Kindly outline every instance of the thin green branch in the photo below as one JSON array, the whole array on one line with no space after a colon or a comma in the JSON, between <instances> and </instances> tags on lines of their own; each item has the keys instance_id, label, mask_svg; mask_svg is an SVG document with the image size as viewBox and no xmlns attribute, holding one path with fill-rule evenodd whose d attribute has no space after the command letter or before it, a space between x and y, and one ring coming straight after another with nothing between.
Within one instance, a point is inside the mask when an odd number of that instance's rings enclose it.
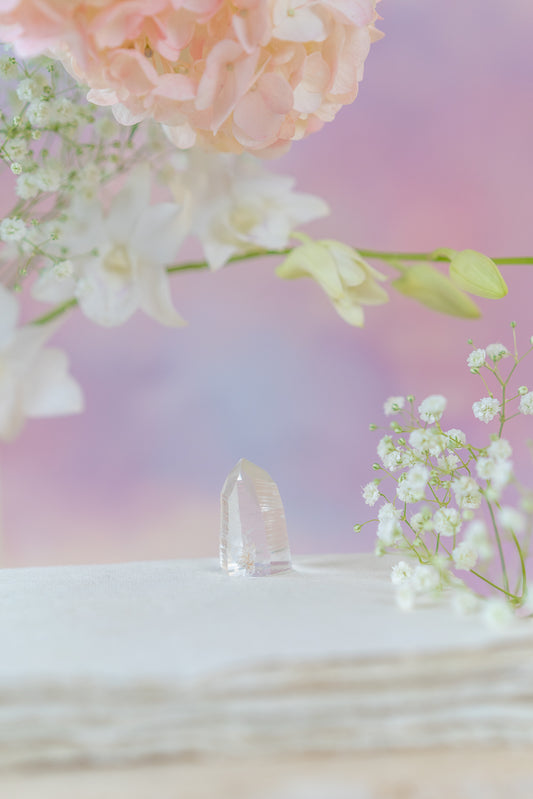
<instances>
[{"instance_id":1,"label":"thin green branch","mask_svg":"<svg viewBox=\"0 0 533 799\"><path fill-rule=\"evenodd\" d=\"M436 256L432 253L408 252L392 252L355 248L361 257L386 261L425 261L442 262L448 259L440 255ZM288 247L281 250L260 250L240 255L236 255L229 259L228 263L239 262L257 257L272 256L284 256L290 254L295 247ZM170 273L181 271L208 268L207 261L195 261L190 263L171 266L166 270ZM495 264L533 264L533 257L501 257L492 259Z\"/></svg>"},{"instance_id":2,"label":"thin green branch","mask_svg":"<svg viewBox=\"0 0 533 799\"><path fill-rule=\"evenodd\" d=\"M255 258L269 256L282 256L290 254L294 248L290 247L281 250L259 250L233 256L226 263L235 263L248 260ZM174 265L167 267L167 273L171 274L174 273L184 271L205 269L209 266L206 260L202 261L195 261L183 264Z\"/></svg>"},{"instance_id":3,"label":"thin green branch","mask_svg":"<svg viewBox=\"0 0 533 799\"><path fill-rule=\"evenodd\" d=\"M489 510L497 544L499 555L502 571L504 586L507 592L509 592L509 583L501 538L498 529L493 509L491 504L487 499L487 506Z\"/></svg>"},{"instance_id":4,"label":"thin green branch","mask_svg":"<svg viewBox=\"0 0 533 799\"><path fill-rule=\"evenodd\" d=\"M504 589L493 582L475 570L470 568L470 573L474 575L495 589L499 591L507 596L512 599L517 600L520 598L509 591Z\"/></svg>"},{"instance_id":5,"label":"thin green branch","mask_svg":"<svg viewBox=\"0 0 533 799\"><path fill-rule=\"evenodd\" d=\"M529 265L533 264L533 257L498 257L490 259L496 264L499 265Z\"/></svg>"},{"instance_id":6,"label":"thin green branch","mask_svg":"<svg viewBox=\"0 0 533 799\"><path fill-rule=\"evenodd\" d=\"M511 534L519 556L521 572L521 598L523 598L527 590L527 577L525 561L521 546L515 533L511 531Z\"/></svg>"},{"instance_id":7,"label":"thin green branch","mask_svg":"<svg viewBox=\"0 0 533 799\"><path fill-rule=\"evenodd\" d=\"M422 261L441 262L449 260L445 255L436 255L432 252L391 252L357 248L358 253L363 257L387 261L397 260L402 261ZM496 257L491 259L496 265L533 265L533 256L521 256L517 257Z\"/></svg>"},{"instance_id":8,"label":"thin green branch","mask_svg":"<svg viewBox=\"0 0 533 799\"><path fill-rule=\"evenodd\" d=\"M53 309L49 312L33 320L33 325L43 325L54 320L70 309L76 307L78 303L76 299L74 298L65 302Z\"/></svg>"},{"instance_id":9,"label":"thin green branch","mask_svg":"<svg viewBox=\"0 0 533 799\"><path fill-rule=\"evenodd\" d=\"M431 261L435 262L448 260L443 256L431 253L409 252L390 252L367 249L356 249L362 257L380 260L387 262L400 261ZM288 247L280 250L258 250L233 256L227 262L228 264L241 262L261 257L289 255L296 247ZM56 318L77 305L77 301L73 299L58 306L48 313L34 320L33 324L41 325ZM175 264L167 267L167 274L174 274L179 272L208 269L210 265L204 259L181 264ZM533 264L533 257L502 257L491 259L497 264Z\"/></svg>"},{"instance_id":10,"label":"thin green branch","mask_svg":"<svg viewBox=\"0 0 533 799\"><path fill-rule=\"evenodd\" d=\"M506 393L507 383L502 383L502 399L500 415L500 424L498 434L498 438L501 438L504 426L507 420L505 415Z\"/></svg>"}]
</instances>

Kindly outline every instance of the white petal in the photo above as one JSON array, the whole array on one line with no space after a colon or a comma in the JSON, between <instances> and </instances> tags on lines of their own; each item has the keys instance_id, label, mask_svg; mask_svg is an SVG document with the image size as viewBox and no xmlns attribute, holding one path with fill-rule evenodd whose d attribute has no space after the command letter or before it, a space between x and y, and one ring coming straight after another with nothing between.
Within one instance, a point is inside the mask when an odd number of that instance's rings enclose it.
<instances>
[{"instance_id":1,"label":"white petal","mask_svg":"<svg viewBox=\"0 0 533 799\"><path fill-rule=\"evenodd\" d=\"M331 298L336 299L342 297L344 288L340 279L336 264L328 248L319 243L311 242L295 249L277 269L277 274L284 279L292 279L309 276L315 280Z\"/></svg>"},{"instance_id":2,"label":"white petal","mask_svg":"<svg viewBox=\"0 0 533 799\"><path fill-rule=\"evenodd\" d=\"M309 195L289 192L279 203L277 208L266 207L262 215L262 222L250 231L250 237L255 242L268 249L282 249L288 245L291 234L298 225L306 223L329 213L329 209L326 203L319 198Z\"/></svg>"},{"instance_id":3,"label":"white petal","mask_svg":"<svg viewBox=\"0 0 533 799\"><path fill-rule=\"evenodd\" d=\"M291 189L295 182L294 178L287 176L271 174L265 174L239 179L232 186L234 197L242 202L242 198L249 196L251 200L255 200L260 197L266 197L275 198L278 203L285 197L291 194Z\"/></svg>"},{"instance_id":4,"label":"white petal","mask_svg":"<svg viewBox=\"0 0 533 799\"><path fill-rule=\"evenodd\" d=\"M139 220L130 243L131 251L143 261L151 261L154 265L164 266L170 266L176 258L184 236L187 225L179 205L172 203L161 203L147 207Z\"/></svg>"},{"instance_id":5,"label":"white petal","mask_svg":"<svg viewBox=\"0 0 533 799\"><path fill-rule=\"evenodd\" d=\"M91 89L87 95L87 100L97 105L106 106L115 105L118 101L117 95L115 91L108 89Z\"/></svg>"},{"instance_id":6,"label":"white petal","mask_svg":"<svg viewBox=\"0 0 533 799\"><path fill-rule=\"evenodd\" d=\"M258 246L268 249L282 249L288 245L293 227L289 218L281 213L264 215L261 223L255 226L250 232L248 238Z\"/></svg>"},{"instance_id":7,"label":"white petal","mask_svg":"<svg viewBox=\"0 0 533 799\"><path fill-rule=\"evenodd\" d=\"M108 327L121 325L130 318L139 306L138 291L134 282L128 276L124 279L108 273L97 265L90 270L86 271L84 278L79 281L76 288L76 296L82 312L90 319L98 324Z\"/></svg>"},{"instance_id":8,"label":"white petal","mask_svg":"<svg viewBox=\"0 0 533 799\"><path fill-rule=\"evenodd\" d=\"M15 437L22 427L24 419L21 403L17 401L17 381L13 373L11 373L5 366L0 377L0 438L6 440L10 440Z\"/></svg>"},{"instance_id":9,"label":"white petal","mask_svg":"<svg viewBox=\"0 0 533 799\"><path fill-rule=\"evenodd\" d=\"M227 263L230 258L238 252L238 248L233 244L228 244L220 242L214 238L203 238L202 243L205 257L211 270L217 270L221 268Z\"/></svg>"},{"instance_id":10,"label":"white petal","mask_svg":"<svg viewBox=\"0 0 533 799\"><path fill-rule=\"evenodd\" d=\"M344 297L333 303L338 314L349 324L354 326L361 327L364 325L364 313L362 308L360 305L351 303L347 297Z\"/></svg>"},{"instance_id":11,"label":"white petal","mask_svg":"<svg viewBox=\"0 0 533 799\"><path fill-rule=\"evenodd\" d=\"M182 125L176 126L162 126L164 132L172 144L181 149L187 149L193 147L196 141L196 134L187 122Z\"/></svg>"},{"instance_id":12,"label":"white petal","mask_svg":"<svg viewBox=\"0 0 533 799\"><path fill-rule=\"evenodd\" d=\"M140 122L147 118L148 112L140 107L137 112L132 111L121 103L117 103L112 105L112 112L114 117L119 124L127 126L131 126ZM102 98L106 101L104 104L108 105L108 98ZM97 104L101 104L99 99Z\"/></svg>"},{"instance_id":13,"label":"white petal","mask_svg":"<svg viewBox=\"0 0 533 799\"><path fill-rule=\"evenodd\" d=\"M295 192L290 194L286 201L288 206L287 210L290 214L292 225L303 224L330 214L330 209L326 202L320 198L313 195Z\"/></svg>"},{"instance_id":14,"label":"white petal","mask_svg":"<svg viewBox=\"0 0 533 799\"><path fill-rule=\"evenodd\" d=\"M94 248L98 248L106 239L105 227L103 213L101 204L92 200L88 202L82 195L78 195L72 205L70 220L64 225L61 242L71 249L73 255L84 255Z\"/></svg>"},{"instance_id":15,"label":"white petal","mask_svg":"<svg viewBox=\"0 0 533 799\"><path fill-rule=\"evenodd\" d=\"M186 322L175 309L172 300L168 276L165 270L161 268L154 268L150 263L143 266L139 265L137 269L137 278L139 293L139 303L142 310L161 324L172 326L184 326Z\"/></svg>"},{"instance_id":16,"label":"white petal","mask_svg":"<svg viewBox=\"0 0 533 799\"><path fill-rule=\"evenodd\" d=\"M74 297L76 283L74 279L70 277L61 279L56 277L51 269L46 269L39 277L33 285L32 290L32 296L39 301L50 303L62 303Z\"/></svg>"},{"instance_id":17,"label":"white petal","mask_svg":"<svg viewBox=\"0 0 533 799\"><path fill-rule=\"evenodd\" d=\"M44 325L28 325L18 328L12 343L6 355L10 368L20 381L26 373L31 367L40 350L60 325L62 321L58 320L57 322Z\"/></svg>"},{"instance_id":18,"label":"white petal","mask_svg":"<svg viewBox=\"0 0 533 799\"><path fill-rule=\"evenodd\" d=\"M8 345L14 333L19 313L18 301L12 293L0 283L0 350Z\"/></svg>"},{"instance_id":19,"label":"white petal","mask_svg":"<svg viewBox=\"0 0 533 799\"><path fill-rule=\"evenodd\" d=\"M113 198L105 224L109 240L123 244L128 246L141 217L149 205L150 201L151 186L150 171L148 164L144 164L132 170L125 185Z\"/></svg>"},{"instance_id":20,"label":"white petal","mask_svg":"<svg viewBox=\"0 0 533 799\"><path fill-rule=\"evenodd\" d=\"M26 416L30 418L41 417L51 417L81 412L84 406L83 397L79 384L68 374L68 358L64 352L55 348L48 348L43 350L23 384L23 405Z\"/></svg>"},{"instance_id":21,"label":"white petal","mask_svg":"<svg viewBox=\"0 0 533 799\"><path fill-rule=\"evenodd\" d=\"M374 281L367 279L364 283L358 286L346 289L346 296L352 298L354 302L365 305L380 305L389 302L389 297L385 289Z\"/></svg>"},{"instance_id":22,"label":"white petal","mask_svg":"<svg viewBox=\"0 0 533 799\"><path fill-rule=\"evenodd\" d=\"M328 248L330 253L334 259L342 281L347 286L353 287L364 283L367 275L366 264L358 260L355 256L354 250L348 246L336 241L328 241Z\"/></svg>"}]
</instances>

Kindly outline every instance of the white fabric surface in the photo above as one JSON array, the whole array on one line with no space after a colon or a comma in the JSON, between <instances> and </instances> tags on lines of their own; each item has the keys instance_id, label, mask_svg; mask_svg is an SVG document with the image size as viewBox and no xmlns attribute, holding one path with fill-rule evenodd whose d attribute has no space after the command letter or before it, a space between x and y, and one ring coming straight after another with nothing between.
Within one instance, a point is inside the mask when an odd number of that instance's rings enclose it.
<instances>
[{"instance_id":1,"label":"white fabric surface","mask_svg":"<svg viewBox=\"0 0 533 799\"><path fill-rule=\"evenodd\" d=\"M221 572L215 560L149 562L108 565L0 570L0 639L2 647L0 682L13 681L116 680L167 679L175 683L246 665L252 666L270 660L323 659L335 656L356 657L445 650L460 647L480 647L500 638L472 618L459 618L446 607L425 608L409 614L396 610L389 575L391 561L370 555L298 558L294 572L267 578L232 578Z\"/></svg>"},{"instance_id":2,"label":"white fabric surface","mask_svg":"<svg viewBox=\"0 0 533 799\"><path fill-rule=\"evenodd\" d=\"M367 555L298 558L294 572L269 578L228 578L212 560L134 563L117 565L7 570L0 573L0 766L117 762L186 754L331 751L504 742L533 743L533 632L527 622L502 638L472 618L459 618L443 605L405 614L395 608L389 578L390 560Z\"/></svg>"}]
</instances>

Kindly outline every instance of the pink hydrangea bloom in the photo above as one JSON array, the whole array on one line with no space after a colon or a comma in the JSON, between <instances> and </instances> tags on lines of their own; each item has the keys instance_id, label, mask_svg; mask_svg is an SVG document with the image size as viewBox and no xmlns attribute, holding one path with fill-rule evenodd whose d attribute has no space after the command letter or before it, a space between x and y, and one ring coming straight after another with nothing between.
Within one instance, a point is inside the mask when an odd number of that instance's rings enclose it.
<instances>
[{"instance_id":1,"label":"pink hydrangea bloom","mask_svg":"<svg viewBox=\"0 0 533 799\"><path fill-rule=\"evenodd\" d=\"M375 28L377 0L84 0L0 0L0 38L13 43L19 55L53 54L82 83L90 86L89 99L94 103L111 106L118 121L129 125L151 116L166 126L169 137L180 147L199 145L224 151L249 151L270 156L285 151L292 140L301 138L333 119L338 110L355 99L370 44L382 35Z\"/></svg>"}]
</instances>

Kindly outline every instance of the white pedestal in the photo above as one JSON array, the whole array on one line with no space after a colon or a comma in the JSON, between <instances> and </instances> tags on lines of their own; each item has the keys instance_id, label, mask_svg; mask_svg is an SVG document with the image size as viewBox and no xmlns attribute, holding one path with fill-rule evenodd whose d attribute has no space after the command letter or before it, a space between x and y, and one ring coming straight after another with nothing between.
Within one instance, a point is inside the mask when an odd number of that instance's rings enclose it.
<instances>
[{"instance_id":1,"label":"white pedestal","mask_svg":"<svg viewBox=\"0 0 533 799\"><path fill-rule=\"evenodd\" d=\"M445 605L403 613L395 607L389 578L390 560L367 555L297 558L294 572L269 578L229 578L212 560L136 563L116 565L7 570L0 572L0 767L14 779L39 769L71 769L81 765L95 769L136 767L167 761L180 768L192 758L216 773L218 762L279 762L281 758L314 764L315 755L343 759L372 757L393 758L402 750L433 752L475 750L533 746L533 629L527 621L503 637L486 629L477 618L459 618Z\"/></svg>"}]
</instances>

